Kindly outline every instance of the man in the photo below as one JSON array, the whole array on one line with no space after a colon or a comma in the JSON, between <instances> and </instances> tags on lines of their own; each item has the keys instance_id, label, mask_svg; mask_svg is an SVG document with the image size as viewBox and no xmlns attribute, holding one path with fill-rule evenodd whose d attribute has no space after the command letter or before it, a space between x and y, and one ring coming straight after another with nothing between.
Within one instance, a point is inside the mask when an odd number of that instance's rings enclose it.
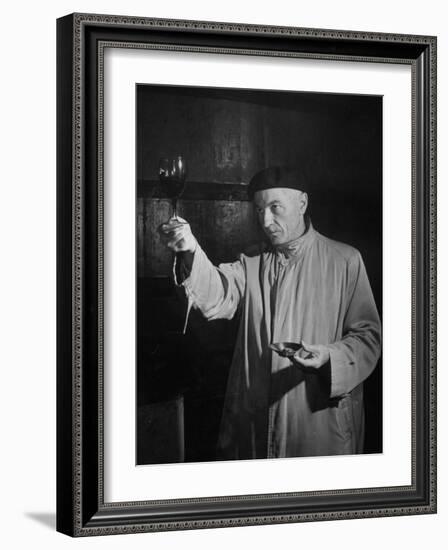
<instances>
[{"instance_id":1,"label":"man","mask_svg":"<svg viewBox=\"0 0 448 550\"><path fill-rule=\"evenodd\" d=\"M352 247L326 238L315 230L307 216L309 178L304 170L273 167L257 173L249 184L249 194L253 201L259 221L269 244L250 254L243 254L233 263L213 266L193 235L188 224L165 224L161 231L162 238L168 247L177 253L176 282L185 289L190 305L200 310L207 319L232 318L240 309L240 324L229 377L219 441L220 457L228 459L265 458L363 453L364 433L363 382L375 368L380 354L380 322L364 265L359 252ZM271 344L291 342L303 345L291 358L283 357L271 349Z\"/></svg>"}]
</instances>

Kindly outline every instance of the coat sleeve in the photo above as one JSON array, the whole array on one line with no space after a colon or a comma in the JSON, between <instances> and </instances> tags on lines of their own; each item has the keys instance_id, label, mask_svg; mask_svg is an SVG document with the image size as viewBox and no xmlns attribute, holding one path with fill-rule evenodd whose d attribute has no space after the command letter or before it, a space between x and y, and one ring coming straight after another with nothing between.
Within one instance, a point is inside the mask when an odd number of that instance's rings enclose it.
<instances>
[{"instance_id":1,"label":"coat sleeve","mask_svg":"<svg viewBox=\"0 0 448 550\"><path fill-rule=\"evenodd\" d=\"M189 302L194 308L199 309L206 319L210 320L219 319L231 319L234 315L244 294L246 278L244 265L242 259L232 263L221 264L217 267L213 265L198 244L194 256L190 273L184 273L185 278L181 281L175 280L176 284L184 288ZM173 271L176 275L176 264Z\"/></svg>"},{"instance_id":2,"label":"coat sleeve","mask_svg":"<svg viewBox=\"0 0 448 550\"><path fill-rule=\"evenodd\" d=\"M349 300L344 320L342 340L329 344L331 372L331 397L338 397L350 392L370 375L377 363L381 352L381 329L379 317L370 285L361 255L358 253L351 258L348 265L349 275Z\"/></svg>"}]
</instances>

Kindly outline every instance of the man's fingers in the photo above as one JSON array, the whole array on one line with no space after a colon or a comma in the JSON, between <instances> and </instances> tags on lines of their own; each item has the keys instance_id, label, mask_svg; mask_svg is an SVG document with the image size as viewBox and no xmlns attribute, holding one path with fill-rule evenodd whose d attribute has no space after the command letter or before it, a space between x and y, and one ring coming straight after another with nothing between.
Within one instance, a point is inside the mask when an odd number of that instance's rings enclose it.
<instances>
[{"instance_id":1,"label":"man's fingers","mask_svg":"<svg viewBox=\"0 0 448 550\"><path fill-rule=\"evenodd\" d=\"M162 223L158 228L159 237L161 242L175 253L189 251L194 252L197 245L197 241L192 233L190 225L182 219L170 219L169 222Z\"/></svg>"},{"instance_id":2,"label":"man's fingers","mask_svg":"<svg viewBox=\"0 0 448 550\"><path fill-rule=\"evenodd\" d=\"M181 218L172 218L166 222L164 222L158 226L158 231L161 233L169 233L173 231L180 230L191 230L189 223L185 220Z\"/></svg>"},{"instance_id":3,"label":"man's fingers","mask_svg":"<svg viewBox=\"0 0 448 550\"><path fill-rule=\"evenodd\" d=\"M172 240L181 238L185 238L186 234L187 233L183 230L181 229L177 229L172 231L168 234L168 237Z\"/></svg>"},{"instance_id":4,"label":"man's fingers","mask_svg":"<svg viewBox=\"0 0 448 550\"><path fill-rule=\"evenodd\" d=\"M165 224L162 224L159 228L159 233L168 237L185 231L185 226L183 226L171 227Z\"/></svg>"},{"instance_id":5,"label":"man's fingers","mask_svg":"<svg viewBox=\"0 0 448 550\"><path fill-rule=\"evenodd\" d=\"M305 348L305 351L316 353L319 351L319 347L321 346L308 344L302 340L301 343L304 350Z\"/></svg>"},{"instance_id":6,"label":"man's fingers","mask_svg":"<svg viewBox=\"0 0 448 550\"><path fill-rule=\"evenodd\" d=\"M165 243L169 243L172 241L176 241L183 238L187 237L189 233L184 226L173 228L166 228L160 227L159 232L160 236Z\"/></svg>"},{"instance_id":7,"label":"man's fingers","mask_svg":"<svg viewBox=\"0 0 448 550\"><path fill-rule=\"evenodd\" d=\"M178 233L178 234L173 235L167 243L167 245L171 248L176 248L177 245L183 240L184 240L184 236L182 233Z\"/></svg>"},{"instance_id":8,"label":"man's fingers","mask_svg":"<svg viewBox=\"0 0 448 550\"><path fill-rule=\"evenodd\" d=\"M296 357L300 357L306 359L310 359L311 357L315 357L319 355L319 351L312 351L304 347L300 348L295 354Z\"/></svg>"}]
</instances>

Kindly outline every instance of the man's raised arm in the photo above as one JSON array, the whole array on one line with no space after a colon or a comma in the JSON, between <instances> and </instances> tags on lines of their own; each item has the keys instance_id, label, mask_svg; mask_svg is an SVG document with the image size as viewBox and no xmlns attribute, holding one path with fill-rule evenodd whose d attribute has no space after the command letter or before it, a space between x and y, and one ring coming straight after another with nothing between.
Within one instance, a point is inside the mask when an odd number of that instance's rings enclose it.
<instances>
[{"instance_id":1,"label":"man's raised arm","mask_svg":"<svg viewBox=\"0 0 448 550\"><path fill-rule=\"evenodd\" d=\"M159 228L161 239L165 245L176 253L176 257L174 265L174 278L177 285L184 288L190 303L196 308L209 320L222 318L229 319L233 317L244 294L245 286L245 270L242 261L226 264L215 267L210 261L192 233L190 226L185 220L179 219L179 221L173 220Z\"/></svg>"}]
</instances>

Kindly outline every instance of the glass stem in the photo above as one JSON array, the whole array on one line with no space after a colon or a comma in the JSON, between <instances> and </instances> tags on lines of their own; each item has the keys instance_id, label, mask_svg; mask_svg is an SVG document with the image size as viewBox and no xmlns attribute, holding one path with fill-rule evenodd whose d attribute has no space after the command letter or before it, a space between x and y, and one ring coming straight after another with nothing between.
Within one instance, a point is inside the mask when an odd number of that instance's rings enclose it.
<instances>
[{"instance_id":1,"label":"glass stem","mask_svg":"<svg viewBox=\"0 0 448 550\"><path fill-rule=\"evenodd\" d=\"M177 198L173 198L175 199L172 199L173 207L173 217L176 221L178 219L177 212Z\"/></svg>"}]
</instances>

